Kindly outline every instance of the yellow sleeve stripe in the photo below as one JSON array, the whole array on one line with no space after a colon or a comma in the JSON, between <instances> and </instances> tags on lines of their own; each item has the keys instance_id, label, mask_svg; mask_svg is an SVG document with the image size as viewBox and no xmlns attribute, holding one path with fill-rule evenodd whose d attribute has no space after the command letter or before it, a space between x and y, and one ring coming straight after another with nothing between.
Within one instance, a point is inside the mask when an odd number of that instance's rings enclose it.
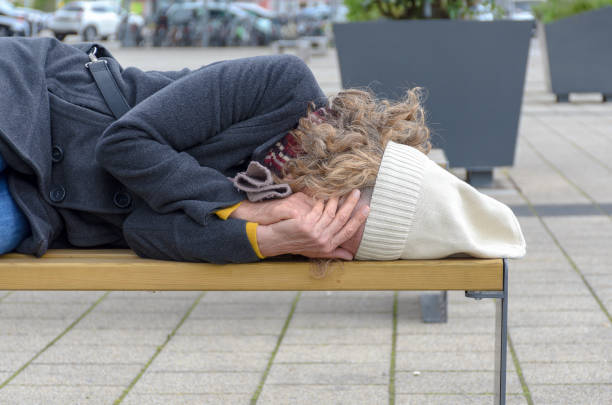
<instances>
[{"instance_id":1,"label":"yellow sleeve stripe","mask_svg":"<svg viewBox=\"0 0 612 405\"><path fill-rule=\"evenodd\" d=\"M217 210L215 213L219 218L223 220L227 220L232 213L243 203L241 202L238 203L229 207Z\"/></svg>"},{"instance_id":2,"label":"yellow sleeve stripe","mask_svg":"<svg viewBox=\"0 0 612 405\"><path fill-rule=\"evenodd\" d=\"M258 223L251 222L247 222L246 225L246 230L247 236L252 247L258 258L263 259L265 258L261 253L258 246L257 239L257 235L256 230L257 232Z\"/></svg>"}]
</instances>

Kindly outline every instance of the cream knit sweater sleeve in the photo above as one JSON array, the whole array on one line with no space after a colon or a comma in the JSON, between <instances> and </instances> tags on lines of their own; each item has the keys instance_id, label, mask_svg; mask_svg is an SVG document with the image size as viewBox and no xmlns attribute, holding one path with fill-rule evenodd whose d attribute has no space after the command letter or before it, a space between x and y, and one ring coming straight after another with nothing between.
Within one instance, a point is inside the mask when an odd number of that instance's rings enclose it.
<instances>
[{"instance_id":1,"label":"cream knit sweater sleeve","mask_svg":"<svg viewBox=\"0 0 612 405\"><path fill-rule=\"evenodd\" d=\"M525 255L525 241L516 217L506 205L480 192L439 166L417 149L389 141L380 167L370 205L370 213L356 258L360 260L430 259L446 257L453 254L462 253L481 258L517 258Z\"/></svg>"}]
</instances>

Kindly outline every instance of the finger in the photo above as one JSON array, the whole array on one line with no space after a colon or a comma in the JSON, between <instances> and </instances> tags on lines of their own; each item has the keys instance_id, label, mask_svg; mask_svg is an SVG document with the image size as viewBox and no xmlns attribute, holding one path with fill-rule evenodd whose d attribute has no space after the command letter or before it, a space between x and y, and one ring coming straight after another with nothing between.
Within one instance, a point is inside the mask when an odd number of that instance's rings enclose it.
<instances>
[{"instance_id":1,"label":"finger","mask_svg":"<svg viewBox=\"0 0 612 405\"><path fill-rule=\"evenodd\" d=\"M368 216L370 210L368 206L362 206L335 236L332 240L332 245L337 246L341 245L355 235L355 234L365 222Z\"/></svg>"},{"instance_id":2,"label":"finger","mask_svg":"<svg viewBox=\"0 0 612 405\"><path fill-rule=\"evenodd\" d=\"M325 208L322 215L317 223L317 227L322 230L328 227L330 223L334 220L338 206L338 198L334 197L329 200L325 205Z\"/></svg>"},{"instance_id":3,"label":"finger","mask_svg":"<svg viewBox=\"0 0 612 405\"><path fill-rule=\"evenodd\" d=\"M315 203L315 204L311 209L307 216L307 219L313 223L315 223L318 221L322 214L324 209L324 203L320 200Z\"/></svg>"},{"instance_id":4,"label":"finger","mask_svg":"<svg viewBox=\"0 0 612 405\"><path fill-rule=\"evenodd\" d=\"M336 215L332 223L328 227L328 232L334 235L340 231L350 219L353 211L359 200L360 191L356 189L351 192L342 206L337 210Z\"/></svg>"},{"instance_id":5,"label":"finger","mask_svg":"<svg viewBox=\"0 0 612 405\"><path fill-rule=\"evenodd\" d=\"M353 260L353 254L348 251L348 250L341 248L337 248L333 253L333 258L338 259L346 260L348 261Z\"/></svg>"},{"instance_id":6,"label":"finger","mask_svg":"<svg viewBox=\"0 0 612 405\"><path fill-rule=\"evenodd\" d=\"M353 256L348 250L339 247L330 253L324 254L319 253L305 254L302 255L312 258L331 259L352 260Z\"/></svg>"}]
</instances>

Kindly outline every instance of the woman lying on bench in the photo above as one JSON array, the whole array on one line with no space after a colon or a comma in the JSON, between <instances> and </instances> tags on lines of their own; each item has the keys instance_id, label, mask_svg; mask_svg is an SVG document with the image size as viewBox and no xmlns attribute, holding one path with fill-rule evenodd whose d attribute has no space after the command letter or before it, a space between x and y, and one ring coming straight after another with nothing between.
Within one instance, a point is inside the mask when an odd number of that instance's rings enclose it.
<instances>
[{"instance_id":1,"label":"woman lying on bench","mask_svg":"<svg viewBox=\"0 0 612 405\"><path fill-rule=\"evenodd\" d=\"M256 57L214 63L193 71L159 72L122 67L101 46L87 51L50 38L30 39L0 38L1 61L0 138L0 253L14 250L39 256L52 247L130 247L141 256L180 261L249 262L281 254L298 254L313 258L366 259L431 258L462 252L481 257L515 257L524 254L524 241L515 217L507 207L483 195L436 166L425 155L430 149L428 129L417 91L409 91L404 101L397 103L375 100L371 94L357 90L344 91L328 101L307 66L298 58L285 55ZM262 186L260 190L241 191L239 181L251 163L273 181L247 183ZM97 83L92 76L99 68L98 57L112 74L111 82ZM132 108L123 115L117 113L117 97ZM358 191L373 188L372 201L360 196Z\"/></svg>"}]
</instances>

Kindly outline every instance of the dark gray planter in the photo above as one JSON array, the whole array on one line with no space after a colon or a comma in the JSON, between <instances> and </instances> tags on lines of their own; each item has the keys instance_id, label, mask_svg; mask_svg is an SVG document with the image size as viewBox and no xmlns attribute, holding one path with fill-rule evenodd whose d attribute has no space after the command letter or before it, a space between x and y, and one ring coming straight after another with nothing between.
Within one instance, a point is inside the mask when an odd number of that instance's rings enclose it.
<instances>
[{"instance_id":1,"label":"dark gray planter","mask_svg":"<svg viewBox=\"0 0 612 405\"><path fill-rule=\"evenodd\" d=\"M413 21L382 21L334 24L334 33L344 88L369 86L379 97L396 99L402 96L405 89L417 86L424 87L428 93L425 103L435 146L444 148L451 167L466 167L471 183L484 185L491 182L493 166L509 166L513 164L532 22L496 21L491 22L439 20Z\"/></svg>"},{"instance_id":2,"label":"dark gray planter","mask_svg":"<svg viewBox=\"0 0 612 405\"><path fill-rule=\"evenodd\" d=\"M538 31L541 40L542 48L546 54L544 60L546 72L549 79L549 88L557 97L557 101L569 101L569 93L589 92L602 93L605 99L612 100L612 7L605 7L600 9L589 11L547 24L539 24Z\"/></svg>"}]
</instances>

